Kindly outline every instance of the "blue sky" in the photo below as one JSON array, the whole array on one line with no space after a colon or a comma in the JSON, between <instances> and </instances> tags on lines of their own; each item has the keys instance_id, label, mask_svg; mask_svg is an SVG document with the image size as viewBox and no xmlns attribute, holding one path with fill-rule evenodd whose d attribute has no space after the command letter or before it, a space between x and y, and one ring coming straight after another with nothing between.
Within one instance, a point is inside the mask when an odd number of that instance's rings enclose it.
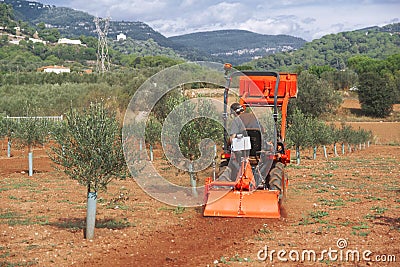
<instances>
[{"instance_id":1,"label":"blue sky","mask_svg":"<svg viewBox=\"0 0 400 267\"><path fill-rule=\"evenodd\" d=\"M94 1L80 0L35 0L42 3L69 7L102 17L110 16L112 20L141 21L149 25L167 37L187 33L223 29L242 29L264 34L286 34L303 38L309 41L327 34L353 30L371 26L380 26L400 22L400 0L341 0L337 1L315 0L282 0L278 1L258 0L250 0L246 1L232 0L213 1L209 0L151 0L147 1L139 0L98 0Z\"/></svg>"}]
</instances>

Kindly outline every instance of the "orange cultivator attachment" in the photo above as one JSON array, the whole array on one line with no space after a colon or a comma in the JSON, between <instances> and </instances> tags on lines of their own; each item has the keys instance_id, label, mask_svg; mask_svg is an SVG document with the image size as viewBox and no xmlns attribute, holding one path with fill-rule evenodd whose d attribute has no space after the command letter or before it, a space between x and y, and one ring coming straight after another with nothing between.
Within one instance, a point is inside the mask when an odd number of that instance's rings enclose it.
<instances>
[{"instance_id":1,"label":"orange cultivator attachment","mask_svg":"<svg viewBox=\"0 0 400 267\"><path fill-rule=\"evenodd\" d=\"M236 182L211 181L209 177L206 182L206 192L205 190L206 204L204 210L204 216L238 217L276 218L280 218L279 198L280 190L255 190L255 182L249 161L242 164L243 174Z\"/></svg>"},{"instance_id":2,"label":"orange cultivator attachment","mask_svg":"<svg viewBox=\"0 0 400 267\"><path fill-rule=\"evenodd\" d=\"M228 191L219 189L210 189L208 192L208 198L204 210L204 216L236 217L246 217L269 218L280 218L279 197L279 190L267 190L245 191L241 192L238 190L232 189ZM218 184L213 183L209 186L219 186Z\"/></svg>"}]
</instances>

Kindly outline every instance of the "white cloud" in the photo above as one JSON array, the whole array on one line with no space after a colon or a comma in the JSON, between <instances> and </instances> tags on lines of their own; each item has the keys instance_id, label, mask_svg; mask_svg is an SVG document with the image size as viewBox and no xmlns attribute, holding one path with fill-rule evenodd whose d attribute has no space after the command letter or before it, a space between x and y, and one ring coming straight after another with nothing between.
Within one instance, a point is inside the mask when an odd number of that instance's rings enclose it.
<instances>
[{"instance_id":1,"label":"white cloud","mask_svg":"<svg viewBox=\"0 0 400 267\"><path fill-rule=\"evenodd\" d=\"M148 24L163 34L169 36L199 31L238 28L266 34L286 34L301 37L308 41L326 34L358 29L364 27L388 24L399 20L400 1L396 0L341 0L337 1L315 0L284 0L273 3L263 0L250 0L246 1L232 0L150 0L146 1L140 0L98 0L94 1L74 0L69 1L53 0L36 0L40 2L70 7L87 12L93 15L103 16L111 16L112 20L142 21Z\"/></svg>"}]
</instances>

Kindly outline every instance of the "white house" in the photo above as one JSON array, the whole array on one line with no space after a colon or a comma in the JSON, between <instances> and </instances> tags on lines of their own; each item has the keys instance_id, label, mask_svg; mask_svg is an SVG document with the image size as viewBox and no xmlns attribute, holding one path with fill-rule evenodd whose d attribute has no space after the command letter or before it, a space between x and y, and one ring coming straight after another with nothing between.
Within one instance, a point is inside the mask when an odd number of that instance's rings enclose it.
<instances>
[{"instance_id":1,"label":"white house","mask_svg":"<svg viewBox=\"0 0 400 267\"><path fill-rule=\"evenodd\" d=\"M118 41L122 40L126 40L127 36L125 34L121 33L119 35L118 33L116 40Z\"/></svg>"},{"instance_id":2,"label":"white house","mask_svg":"<svg viewBox=\"0 0 400 267\"><path fill-rule=\"evenodd\" d=\"M34 43L44 43L42 44L46 45L46 41L44 41L40 39L33 38L29 38L29 41L32 41Z\"/></svg>"},{"instance_id":3,"label":"white house","mask_svg":"<svg viewBox=\"0 0 400 267\"><path fill-rule=\"evenodd\" d=\"M67 44L78 45L82 45L81 41L79 40L73 40L65 38L62 38L58 40L58 44Z\"/></svg>"},{"instance_id":4,"label":"white house","mask_svg":"<svg viewBox=\"0 0 400 267\"><path fill-rule=\"evenodd\" d=\"M57 74L62 73L70 73L70 68L62 66L58 66L54 65L55 66L45 66L39 69L40 70L44 71L42 72L50 73L52 72Z\"/></svg>"}]
</instances>

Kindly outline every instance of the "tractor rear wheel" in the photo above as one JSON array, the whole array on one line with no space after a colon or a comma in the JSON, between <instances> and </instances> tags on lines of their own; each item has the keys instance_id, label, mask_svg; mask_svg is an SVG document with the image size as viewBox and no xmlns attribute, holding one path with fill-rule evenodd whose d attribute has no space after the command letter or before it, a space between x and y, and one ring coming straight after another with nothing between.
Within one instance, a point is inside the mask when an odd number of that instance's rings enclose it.
<instances>
[{"instance_id":1,"label":"tractor rear wheel","mask_svg":"<svg viewBox=\"0 0 400 267\"><path fill-rule=\"evenodd\" d=\"M272 190L277 190L281 191L279 196L280 202L285 198L286 194L287 187L286 176L283 163L279 162L277 163L276 163L274 168L270 171L269 178L269 189Z\"/></svg>"},{"instance_id":2,"label":"tractor rear wheel","mask_svg":"<svg viewBox=\"0 0 400 267\"><path fill-rule=\"evenodd\" d=\"M269 174L269 182L268 180L269 185L269 189L274 190L281 190L283 189L283 185L282 180L284 172L284 164L280 163L282 162L277 162L273 168L271 170Z\"/></svg>"}]
</instances>

